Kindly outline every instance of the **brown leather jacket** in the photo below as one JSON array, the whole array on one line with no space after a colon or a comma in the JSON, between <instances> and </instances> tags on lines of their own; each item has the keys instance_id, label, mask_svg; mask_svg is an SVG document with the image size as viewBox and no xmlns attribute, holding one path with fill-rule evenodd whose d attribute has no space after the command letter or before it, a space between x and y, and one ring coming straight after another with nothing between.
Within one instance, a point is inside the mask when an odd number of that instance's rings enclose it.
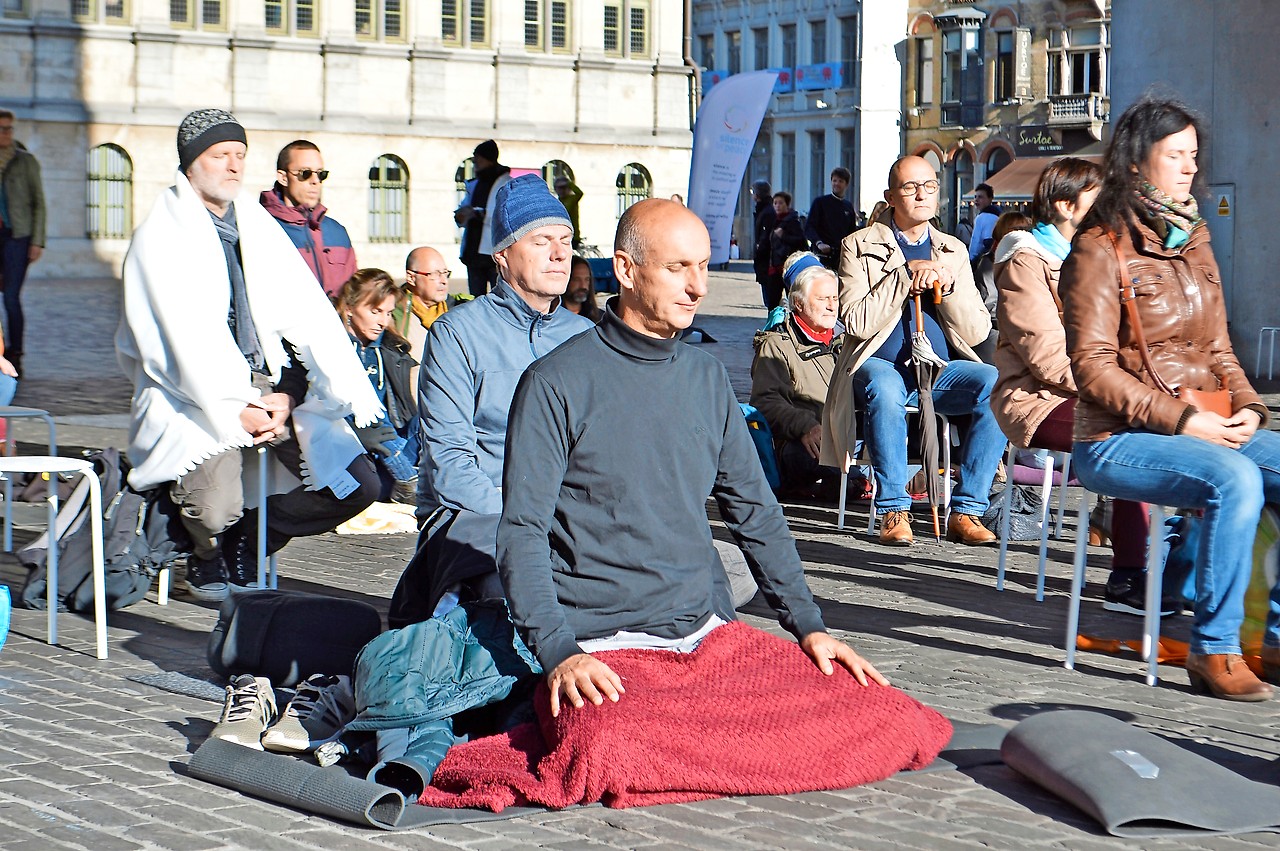
<instances>
[{"instance_id":1,"label":"brown leather jacket","mask_svg":"<svg viewBox=\"0 0 1280 851\"><path fill-rule=\"evenodd\" d=\"M1142 429L1165 434L1178 434L1196 408L1159 390L1143 366L1142 356L1119 298L1118 259L1107 233L1097 225L1078 235L1061 271L1060 292L1063 300L1067 347L1078 389L1074 434L1075 441L1098 441L1125 430ZM1148 223L1141 220L1117 236L1128 263L1126 279L1135 279L1136 302L1154 368L1168 386L1212 390L1222 385L1232 391L1233 411L1248 407L1257 410L1266 425L1267 410L1250 384L1232 350L1219 271L1211 249L1208 227L1197 227L1182 247L1168 250Z\"/></svg>"}]
</instances>

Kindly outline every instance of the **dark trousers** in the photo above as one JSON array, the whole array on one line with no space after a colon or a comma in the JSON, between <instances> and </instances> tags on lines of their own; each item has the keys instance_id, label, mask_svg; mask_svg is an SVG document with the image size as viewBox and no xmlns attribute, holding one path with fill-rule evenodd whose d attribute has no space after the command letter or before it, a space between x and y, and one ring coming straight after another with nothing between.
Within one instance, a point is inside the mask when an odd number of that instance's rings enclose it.
<instances>
[{"instance_id":1,"label":"dark trousers","mask_svg":"<svg viewBox=\"0 0 1280 851\"><path fill-rule=\"evenodd\" d=\"M496 264L490 256L478 255L473 258L464 260L467 269L468 285L469 293L475 297L484 296L497 281L497 269Z\"/></svg>"},{"instance_id":2,"label":"dark trousers","mask_svg":"<svg viewBox=\"0 0 1280 851\"><path fill-rule=\"evenodd\" d=\"M766 310L771 310L780 304L784 291L783 279L781 273L766 273L763 277L758 279L761 287L762 300Z\"/></svg>"},{"instance_id":3,"label":"dark trousers","mask_svg":"<svg viewBox=\"0 0 1280 851\"><path fill-rule=\"evenodd\" d=\"M28 267L28 254L31 242L30 237L15 238L9 228L0 228L0 266L3 277L3 301L6 317L5 352L9 355L19 355L23 354L24 318L20 301L20 293Z\"/></svg>"}]
</instances>

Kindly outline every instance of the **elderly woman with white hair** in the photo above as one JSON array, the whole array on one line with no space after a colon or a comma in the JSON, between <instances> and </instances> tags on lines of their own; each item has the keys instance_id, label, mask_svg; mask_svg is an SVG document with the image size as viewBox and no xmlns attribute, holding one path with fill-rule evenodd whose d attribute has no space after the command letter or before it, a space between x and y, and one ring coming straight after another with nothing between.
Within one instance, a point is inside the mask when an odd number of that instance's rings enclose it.
<instances>
[{"instance_id":1,"label":"elderly woman with white hair","mask_svg":"<svg viewBox=\"0 0 1280 851\"><path fill-rule=\"evenodd\" d=\"M787 317L782 324L755 334L751 400L769 424L775 440L784 492L812 494L833 492L839 485L839 471L819 464L822 412L843 334L838 318L838 283L834 273L823 267L818 257L810 252L791 253L783 267L783 280L787 290ZM821 490L813 489L821 481Z\"/></svg>"}]
</instances>

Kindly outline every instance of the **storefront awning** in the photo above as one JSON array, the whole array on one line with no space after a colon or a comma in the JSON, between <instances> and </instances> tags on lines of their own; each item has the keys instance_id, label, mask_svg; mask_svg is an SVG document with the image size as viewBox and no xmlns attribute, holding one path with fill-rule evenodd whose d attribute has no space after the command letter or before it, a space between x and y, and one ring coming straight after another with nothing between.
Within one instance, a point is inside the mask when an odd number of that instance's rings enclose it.
<instances>
[{"instance_id":1,"label":"storefront awning","mask_svg":"<svg viewBox=\"0 0 1280 851\"><path fill-rule=\"evenodd\" d=\"M992 187L997 202L1029 202L1032 198L1041 174L1048 165L1062 157L1055 156L1027 157L1014 160L998 172L984 181ZM1101 165L1103 160L1102 155L1086 155L1078 157ZM973 192L966 194L966 199L972 199Z\"/></svg>"}]
</instances>

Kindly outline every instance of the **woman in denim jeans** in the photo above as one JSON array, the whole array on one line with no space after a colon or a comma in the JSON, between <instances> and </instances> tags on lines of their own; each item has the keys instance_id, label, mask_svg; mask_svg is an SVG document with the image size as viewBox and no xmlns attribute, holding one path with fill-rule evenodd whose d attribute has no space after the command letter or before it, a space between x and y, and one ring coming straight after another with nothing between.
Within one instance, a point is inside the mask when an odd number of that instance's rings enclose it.
<instances>
[{"instance_id":1,"label":"woman in denim jeans","mask_svg":"<svg viewBox=\"0 0 1280 851\"><path fill-rule=\"evenodd\" d=\"M1199 119L1180 103L1147 96L1126 110L1114 126L1102 189L1062 268L1060 281L1069 356L1079 393L1074 424L1073 468L1087 488L1119 498L1204 510L1203 533L1196 559L1197 577L1188 671L1193 690L1231 700L1266 701L1273 688L1258 679L1243 662L1239 637L1256 528L1264 501L1280 502L1280 435L1265 430L1267 410L1245 376L1231 346L1219 273L1192 191L1203 132ZM1266 680L1280 683L1280 604L1274 591L1263 653ZM1229 414L1219 414L1178 397L1187 390L1230 392ZM1141 327L1135 328L1122 301L1135 304Z\"/></svg>"}]
</instances>

